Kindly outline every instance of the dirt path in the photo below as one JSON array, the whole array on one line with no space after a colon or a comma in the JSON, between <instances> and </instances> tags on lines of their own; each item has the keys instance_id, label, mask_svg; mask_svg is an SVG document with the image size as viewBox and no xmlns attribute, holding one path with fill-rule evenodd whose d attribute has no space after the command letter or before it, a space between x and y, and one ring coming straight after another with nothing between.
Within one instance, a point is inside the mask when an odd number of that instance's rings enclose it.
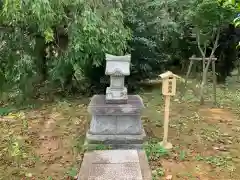
<instances>
[{"instance_id":1,"label":"dirt path","mask_svg":"<svg viewBox=\"0 0 240 180\"><path fill-rule=\"evenodd\" d=\"M36 155L40 158L36 165L32 170L33 174L35 174L37 178L41 178L64 179L68 179L68 171L74 168L77 170L82 157L73 146L77 146L75 137L85 133L85 129L84 129L86 121L86 107L78 109L77 110L78 106L72 107L58 107L52 106L54 107L48 107L47 110L41 110L37 112L28 112L28 119L31 119L31 121L36 123L30 123L30 129L38 135L38 139L34 139L37 143L35 150ZM67 111L71 108L70 112ZM74 111L74 113L70 113Z\"/></svg>"},{"instance_id":2,"label":"dirt path","mask_svg":"<svg viewBox=\"0 0 240 180\"><path fill-rule=\"evenodd\" d=\"M154 180L172 178L167 180L240 180L240 120L239 111L236 106L227 104L221 108L212 108L209 106L199 106L198 102L184 101L186 102L172 101L171 108L169 135L169 140L174 146L173 150L167 153L156 144L152 143L153 139L158 142L162 140L163 132L163 99L158 89L156 92L147 93L142 95L146 108L142 118L144 122L145 129L149 138L149 145L157 148L152 152L153 156L150 159L150 164L154 174L158 174ZM0 180L4 180L8 177L15 177L11 180L19 180L24 176L28 175L33 177L37 180L65 180L74 175L78 171L82 158L82 145L84 141L84 136L88 128L88 119L87 106L80 103L82 101L61 101L51 104L45 105L37 109L24 111L25 115L24 119L14 118L10 119L2 118L0 132L2 136L0 147ZM24 129L24 120L27 121L28 127ZM233 101L228 99L228 103Z\"/></svg>"}]
</instances>

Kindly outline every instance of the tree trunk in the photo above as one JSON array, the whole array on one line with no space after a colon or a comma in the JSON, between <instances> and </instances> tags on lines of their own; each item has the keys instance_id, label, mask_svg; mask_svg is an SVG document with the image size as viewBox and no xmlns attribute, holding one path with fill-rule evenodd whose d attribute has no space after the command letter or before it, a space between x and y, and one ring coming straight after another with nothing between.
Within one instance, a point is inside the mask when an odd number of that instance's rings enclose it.
<instances>
[{"instance_id":1,"label":"tree trunk","mask_svg":"<svg viewBox=\"0 0 240 180\"><path fill-rule=\"evenodd\" d=\"M210 59L208 61L206 66L202 68L205 68L203 69L202 82L200 88L200 104L203 105L204 103L204 89L207 82L207 77L208 71L211 61L211 56ZM205 56L203 59L204 63L205 61Z\"/></svg>"},{"instance_id":2,"label":"tree trunk","mask_svg":"<svg viewBox=\"0 0 240 180\"><path fill-rule=\"evenodd\" d=\"M47 63L45 50L46 46L45 45L45 41L43 37L36 37L36 43L34 51L35 51L35 55L36 59L35 58L35 63L37 67L37 70L40 76L40 81L42 82L46 80L47 78Z\"/></svg>"},{"instance_id":3,"label":"tree trunk","mask_svg":"<svg viewBox=\"0 0 240 180\"><path fill-rule=\"evenodd\" d=\"M205 50L203 51L200 45L200 33L199 31L197 35L198 47L202 55L203 59L203 69L202 82L200 88L200 104L203 105L204 103L204 89L207 82L207 76L209 67L212 61L212 59L214 56L214 54L218 46L218 44L220 33L220 29L218 29L216 33L217 33L216 36L213 48L212 49L212 50L211 54L207 63L207 65L205 65L206 48L206 47L205 45Z\"/></svg>"},{"instance_id":4,"label":"tree trunk","mask_svg":"<svg viewBox=\"0 0 240 180\"><path fill-rule=\"evenodd\" d=\"M240 79L240 59L238 57L237 64L237 72L238 70L237 75L237 81L239 81Z\"/></svg>"},{"instance_id":5,"label":"tree trunk","mask_svg":"<svg viewBox=\"0 0 240 180\"><path fill-rule=\"evenodd\" d=\"M217 94L216 90L217 82L216 75L216 71L215 66L216 68L215 64L215 60L213 61L212 62L212 67L213 81L213 94L214 98L213 96L214 105L218 104L217 103Z\"/></svg>"}]
</instances>

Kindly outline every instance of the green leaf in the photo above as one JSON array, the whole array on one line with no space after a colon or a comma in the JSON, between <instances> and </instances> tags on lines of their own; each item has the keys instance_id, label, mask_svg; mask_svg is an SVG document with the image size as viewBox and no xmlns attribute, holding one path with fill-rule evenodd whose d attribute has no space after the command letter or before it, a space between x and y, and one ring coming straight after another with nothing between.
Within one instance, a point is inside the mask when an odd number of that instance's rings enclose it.
<instances>
[{"instance_id":1,"label":"green leaf","mask_svg":"<svg viewBox=\"0 0 240 180\"><path fill-rule=\"evenodd\" d=\"M12 110L12 109L5 107L1 107L0 110L0 116L4 116L9 114Z\"/></svg>"},{"instance_id":2,"label":"green leaf","mask_svg":"<svg viewBox=\"0 0 240 180\"><path fill-rule=\"evenodd\" d=\"M46 43L52 42L54 39L54 34L52 29L51 28L47 28L44 32L45 39Z\"/></svg>"},{"instance_id":3,"label":"green leaf","mask_svg":"<svg viewBox=\"0 0 240 180\"><path fill-rule=\"evenodd\" d=\"M239 27L240 25L240 21L238 21L234 23L235 27Z\"/></svg>"},{"instance_id":4,"label":"green leaf","mask_svg":"<svg viewBox=\"0 0 240 180\"><path fill-rule=\"evenodd\" d=\"M68 172L68 176L71 177L75 177L76 176L78 172L76 168L72 167Z\"/></svg>"},{"instance_id":5,"label":"green leaf","mask_svg":"<svg viewBox=\"0 0 240 180\"><path fill-rule=\"evenodd\" d=\"M237 44L236 49L240 48L240 42L238 42L238 46Z\"/></svg>"},{"instance_id":6,"label":"green leaf","mask_svg":"<svg viewBox=\"0 0 240 180\"><path fill-rule=\"evenodd\" d=\"M236 17L238 18L235 18L233 22L235 23L236 22L240 21L240 17Z\"/></svg>"}]
</instances>

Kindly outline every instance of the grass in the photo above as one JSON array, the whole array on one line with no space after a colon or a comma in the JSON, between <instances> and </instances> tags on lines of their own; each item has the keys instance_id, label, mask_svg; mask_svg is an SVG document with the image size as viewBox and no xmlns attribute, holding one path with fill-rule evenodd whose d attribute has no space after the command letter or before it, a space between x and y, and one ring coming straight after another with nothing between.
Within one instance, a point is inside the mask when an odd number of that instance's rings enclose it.
<instances>
[{"instance_id":1,"label":"grass","mask_svg":"<svg viewBox=\"0 0 240 180\"><path fill-rule=\"evenodd\" d=\"M177 179L181 180L188 179L214 179L223 180L227 179L236 180L240 179L240 142L240 95L239 86L232 77L225 86L217 87L218 106L214 106L211 102L211 84L206 91L206 104L202 106L199 105L197 94L198 90L194 81L189 81L188 88L183 98L180 98L181 89L178 89L178 94L172 98L171 105L169 136L169 141L173 144L174 148L170 151L166 150L158 144L162 140L163 132L163 118L164 102L159 88L141 92L140 94L143 99L146 108L142 117L145 130L149 139L145 144L145 149L153 173L153 177L157 180L171 175L173 179ZM54 180L57 179L74 179L79 169L85 149L83 145L90 118L87 112L88 99L84 98L75 100L60 99L52 103L43 103L39 106L32 105L33 108L23 108L19 110L6 106L0 109L0 132L1 136L0 141L0 180L7 180L10 176L12 180L19 180L27 177L29 178ZM110 148L100 144L98 150Z\"/></svg>"}]
</instances>

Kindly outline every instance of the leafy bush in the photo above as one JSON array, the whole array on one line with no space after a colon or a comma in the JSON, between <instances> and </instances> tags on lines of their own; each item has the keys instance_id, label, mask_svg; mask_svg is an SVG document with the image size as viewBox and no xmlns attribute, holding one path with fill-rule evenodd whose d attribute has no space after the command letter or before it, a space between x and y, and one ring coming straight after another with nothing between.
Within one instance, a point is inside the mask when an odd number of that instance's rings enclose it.
<instances>
[{"instance_id":1,"label":"leafy bush","mask_svg":"<svg viewBox=\"0 0 240 180\"><path fill-rule=\"evenodd\" d=\"M75 1L71 0L63 1L54 0L38 1L27 1L15 0L13 1L3 1L1 12L2 14L0 21L1 25L0 37L2 42L0 47L1 53L0 62L1 72L0 70L1 89L16 89L22 93L29 93L36 83L42 82L48 80L50 85L54 85L64 88L74 85L73 81L78 82L77 86L82 85L91 78L89 71L93 72L98 67L104 65L104 53L122 54L126 47L126 41L130 36L130 30L123 25L123 14L118 4L102 1L97 2L86 0ZM91 83L87 83L83 89L86 90Z\"/></svg>"},{"instance_id":2,"label":"leafy bush","mask_svg":"<svg viewBox=\"0 0 240 180\"><path fill-rule=\"evenodd\" d=\"M186 68L189 62L188 58L194 54L198 55L197 43L193 33L194 22L215 22L211 14L218 13L219 7L205 13L205 4L210 0L170 0L166 1L150 0L122 0L110 1L102 0L98 1L92 0L53 0L37 1L3 0L0 5L1 11L0 24L0 92L6 91L11 92L11 96L25 95L30 96L32 92L39 92L44 86L47 92L51 89L63 91L90 93L103 92L109 79L104 75L105 67L105 53L120 55L132 53L131 76L127 78L129 90L135 90L137 86L136 82L148 78L152 78L165 70L171 70L172 66L178 69ZM217 70L224 80L234 66L234 63L230 63L225 59L232 53L231 62L236 60L233 50L235 43L234 39L225 44L226 38L220 38L221 44L215 55L219 57L225 57L218 66ZM201 21L194 21L194 17L201 16ZM229 17L223 22L228 23ZM230 64L227 70L223 68Z\"/></svg>"}]
</instances>

